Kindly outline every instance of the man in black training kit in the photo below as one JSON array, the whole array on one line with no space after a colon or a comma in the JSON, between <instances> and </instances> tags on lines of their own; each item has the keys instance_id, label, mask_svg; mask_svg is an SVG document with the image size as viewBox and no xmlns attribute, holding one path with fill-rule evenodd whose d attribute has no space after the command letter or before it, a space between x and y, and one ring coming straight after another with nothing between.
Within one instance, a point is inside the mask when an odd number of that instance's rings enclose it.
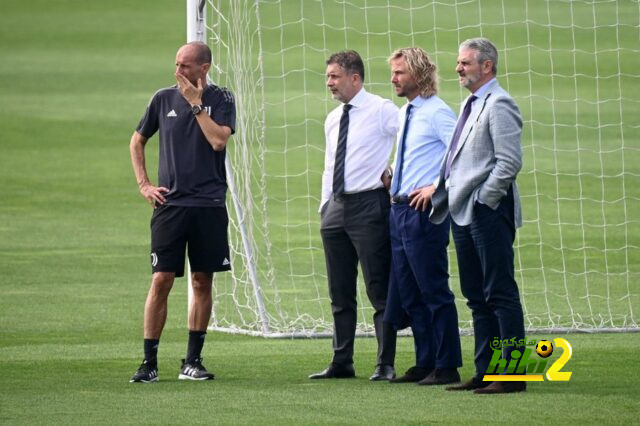
<instances>
[{"instance_id":1,"label":"man in black training kit","mask_svg":"<svg viewBox=\"0 0 640 426\"><path fill-rule=\"evenodd\" d=\"M228 222L225 200L227 186L225 171L225 146L235 127L235 107L233 95L224 88L206 84L206 76L211 64L211 51L203 42L191 42L181 47L176 54L176 86L159 90L152 98L130 142L131 160L141 194L154 209L151 221L151 255L152 279L144 310L144 361L129 382L153 382L158 380L157 355L159 340L167 317L167 298L176 277L184 276L185 253L187 249L192 272L193 297L188 316L189 335L187 355L183 360L178 378L188 380L210 380L215 377L202 364L201 352L212 308L212 280L214 272L230 270L227 230ZM152 184L146 172L144 148L147 142L159 130L159 156L158 187Z\"/></svg>"}]
</instances>

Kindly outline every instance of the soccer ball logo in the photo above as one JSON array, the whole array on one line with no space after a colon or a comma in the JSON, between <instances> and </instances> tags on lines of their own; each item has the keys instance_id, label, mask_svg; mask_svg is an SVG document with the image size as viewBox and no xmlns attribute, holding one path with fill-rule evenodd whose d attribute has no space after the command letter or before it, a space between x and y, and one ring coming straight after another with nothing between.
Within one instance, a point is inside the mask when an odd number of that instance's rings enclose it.
<instances>
[{"instance_id":1,"label":"soccer ball logo","mask_svg":"<svg viewBox=\"0 0 640 426\"><path fill-rule=\"evenodd\" d=\"M536 352L540 357L544 358L548 358L553 352L553 346L551 342L546 340L542 340L537 343L536 348Z\"/></svg>"}]
</instances>

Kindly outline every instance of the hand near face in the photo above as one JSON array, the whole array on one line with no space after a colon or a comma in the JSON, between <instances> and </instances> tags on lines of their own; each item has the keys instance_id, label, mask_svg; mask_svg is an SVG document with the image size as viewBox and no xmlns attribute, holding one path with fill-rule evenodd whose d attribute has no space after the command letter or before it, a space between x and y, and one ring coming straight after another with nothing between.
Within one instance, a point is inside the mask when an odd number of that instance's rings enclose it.
<instances>
[{"instance_id":1,"label":"hand near face","mask_svg":"<svg viewBox=\"0 0 640 426\"><path fill-rule=\"evenodd\" d=\"M187 102L192 105L200 105L202 97L203 89L202 80L198 77L197 83L197 87L192 84L186 77L178 73L175 74L175 75L179 90Z\"/></svg>"}]
</instances>

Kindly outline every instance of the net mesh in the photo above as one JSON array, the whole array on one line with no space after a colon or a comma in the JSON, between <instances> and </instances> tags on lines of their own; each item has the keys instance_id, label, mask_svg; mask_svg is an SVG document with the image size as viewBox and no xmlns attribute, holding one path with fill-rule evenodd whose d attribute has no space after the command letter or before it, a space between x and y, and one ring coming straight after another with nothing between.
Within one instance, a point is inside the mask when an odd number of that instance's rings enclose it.
<instances>
[{"instance_id":1,"label":"net mesh","mask_svg":"<svg viewBox=\"0 0 640 426\"><path fill-rule=\"evenodd\" d=\"M366 63L365 89L400 103L389 82L388 56L395 48L416 45L426 49L439 68L439 95L456 111L467 93L459 87L454 69L459 42L471 37L489 37L499 50L498 81L518 102L524 119L523 140L524 166L518 178L523 206L524 225L515 239L516 278L520 286L528 330L637 330L640 265L640 102L636 92L640 82L640 2L633 0L580 1L498 0L441 1L339 0L266 1L209 0L207 7L207 41L214 54L213 81L234 91L239 123L228 150L235 187L230 205L233 273L216 275L212 328L269 335L330 335L332 324L318 214L324 146L323 122L328 112L336 106L324 84L325 61L331 53L345 49L357 49ZM455 253L450 246L450 286L456 294L461 330L471 330L470 316L459 290ZM372 331L372 312L360 281L358 301L360 332ZM251 264L257 272L252 279ZM241 227L247 238L243 243Z\"/></svg>"}]
</instances>

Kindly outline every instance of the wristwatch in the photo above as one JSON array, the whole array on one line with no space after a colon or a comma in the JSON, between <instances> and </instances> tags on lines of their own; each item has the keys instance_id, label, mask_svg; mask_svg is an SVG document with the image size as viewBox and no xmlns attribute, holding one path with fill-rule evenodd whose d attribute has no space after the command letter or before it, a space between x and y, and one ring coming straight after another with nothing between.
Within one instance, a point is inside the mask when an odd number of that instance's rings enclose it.
<instances>
[{"instance_id":1,"label":"wristwatch","mask_svg":"<svg viewBox=\"0 0 640 426\"><path fill-rule=\"evenodd\" d=\"M193 105L191 108L191 110L194 116L196 116L204 109L202 105Z\"/></svg>"}]
</instances>

